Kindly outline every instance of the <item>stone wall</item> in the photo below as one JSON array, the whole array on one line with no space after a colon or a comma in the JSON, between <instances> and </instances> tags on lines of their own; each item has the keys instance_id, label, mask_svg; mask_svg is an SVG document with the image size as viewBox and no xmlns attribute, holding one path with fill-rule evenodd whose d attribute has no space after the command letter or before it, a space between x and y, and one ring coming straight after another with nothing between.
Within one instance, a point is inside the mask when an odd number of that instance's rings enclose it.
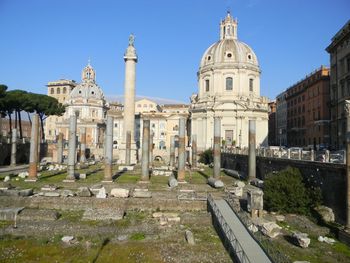
<instances>
[{"instance_id":1,"label":"stone wall","mask_svg":"<svg viewBox=\"0 0 350 263\"><path fill-rule=\"evenodd\" d=\"M256 174L258 178L264 180L269 173L272 174L289 166L299 169L305 180L313 186L318 187L322 190L323 200L325 205L333 209L336 217L336 221L340 223L344 223L346 219L346 166L343 164L325 163L285 159L281 159L262 157L256 157ZM240 171L245 178L247 178L248 170L248 155L236 155L224 153L221 160L223 169L224 168L232 169Z\"/></svg>"}]
</instances>

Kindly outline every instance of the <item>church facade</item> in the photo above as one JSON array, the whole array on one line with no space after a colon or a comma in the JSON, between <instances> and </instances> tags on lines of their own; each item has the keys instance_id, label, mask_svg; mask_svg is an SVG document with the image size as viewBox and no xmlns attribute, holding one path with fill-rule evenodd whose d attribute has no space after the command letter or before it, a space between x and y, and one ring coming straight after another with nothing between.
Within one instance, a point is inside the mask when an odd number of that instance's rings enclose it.
<instances>
[{"instance_id":1,"label":"church facade","mask_svg":"<svg viewBox=\"0 0 350 263\"><path fill-rule=\"evenodd\" d=\"M249 120L255 120L257 133L256 136L256 145L267 145L268 127L268 98L260 96L260 76L261 72L257 57L251 47L237 39L237 21L228 13L225 19L220 22L220 40L209 47L204 53L200 62L198 74L198 93L191 96L191 104L190 108L191 118L191 135L197 135L197 145L199 152L213 147L214 117L220 117L221 121L221 132L222 142L224 146L248 147L248 138Z\"/></svg>"}]
</instances>

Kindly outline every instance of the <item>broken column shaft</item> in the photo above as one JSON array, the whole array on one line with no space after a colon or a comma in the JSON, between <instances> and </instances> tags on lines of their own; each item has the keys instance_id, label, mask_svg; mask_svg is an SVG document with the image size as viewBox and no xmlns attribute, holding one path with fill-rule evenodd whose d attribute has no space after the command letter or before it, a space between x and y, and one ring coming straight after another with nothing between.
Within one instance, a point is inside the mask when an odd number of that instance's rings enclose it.
<instances>
[{"instance_id":1,"label":"broken column shaft","mask_svg":"<svg viewBox=\"0 0 350 263\"><path fill-rule=\"evenodd\" d=\"M142 147L142 155L141 170L142 168L141 179L143 181L148 181L149 179L149 148L150 142L149 144L150 138L150 120L143 120L143 128Z\"/></svg>"},{"instance_id":2,"label":"broken column shaft","mask_svg":"<svg viewBox=\"0 0 350 263\"><path fill-rule=\"evenodd\" d=\"M214 154L213 158L214 160L214 172L213 176L215 179L219 179L220 175L221 165L221 150L220 146L221 140L221 122L219 117L214 117L214 150L213 148Z\"/></svg>"},{"instance_id":3,"label":"broken column shaft","mask_svg":"<svg viewBox=\"0 0 350 263\"><path fill-rule=\"evenodd\" d=\"M60 164L63 162L63 133L59 133L57 143L57 163Z\"/></svg>"},{"instance_id":4,"label":"broken column shaft","mask_svg":"<svg viewBox=\"0 0 350 263\"><path fill-rule=\"evenodd\" d=\"M37 179L37 174L38 154L38 150L39 130L39 118L38 114L34 114L32 120L31 138L30 143L30 151L29 170L28 181L36 181Z\"/></svg>"},{"instance_id":5,"label":"broken column shaft","mask_svg":"<svg viewBox=\"0 0 350 263\"><path fill-rule=\"evenodd\" d=\"M170 158L169 163L170 167L174 167L175 163L175 136L171 136L170 139Z\"/></svg>"},{"instance_id":6,"label":"broken column shaft","mask_svg":"<svg viewBox=\"0 0 350 263\"><path fill-rule=\"evenodd\" d=\"M130 165L131 161L130 162L131 154L131 133L132 132L128 131L126 133L126 147L125 156L126 154L125 159L125 163L126 165Z\"/></svg>"},{"instance_id":7,"label":"broken column shaft","mask_svg":"<svg viewBox=\"0 0 350 263\"><path fill-rule=\"evenodd\" d=\"M16 166L16 153L17 147L16 149L17 145L17 129L12 129L12 137L11 144L12 142L11 153L11 166Z\"/></svg>"},{"instance_id":8,"label":"broken column shaft","mask_svg":"<svg viewBox=\"0 0 350 263\"><path fill-rule=\"evenodd\" d=\"M256 124L255 120L249 120L249 147L248 166L248 176L249 180L256 178Z\"/></svg>"},{"instance_id":9,"label":"broken column shaft","mask_svg":"<svg viewBox=\"0 0 350 263\"><path fill-rule=\"evenodd\" d=\"M71 116L70 115L69 126L69 135L68 154L68 161L67 176L66 180L75 180L75 169L76 149L76 134L77 118L75 114Z\"/></svg>"},{"instance_id":10,"label":"broken column shaft","mask_svg":"<svg viewBox=\"0 0 350 263\"><path fill-rule=\"evenodd\" d=\"M180 118L179 121L179 139L178 158L178 169L177 180L181 182L184 181L185 181L185 136L186 122L185 118Z\"/></svg>"},{"instance_id":11,"label":"broken column shaft","mask_svg":"<svg viewBox=\"0 0 350 263\"><path fill-rule=\"evenodd\" d=\"M112 181L112 170L113 150L113 118L112 116L108 116L107 119L106 138L106 143L105 148L106 146L105 153L105 166L104 181Z\"/></svg>"},{"instance_id":12,"label":"broken column shaft","mask_svg":"<svg viewBox=\"0 0 350 263\"><path fill-rule=\"evenodd\" d=\"M150 133L150 138L149 142L150 140L149 151L149 161L152 166L153 160L153 140L154 134L152 133Z\"/></svg>"},{"instance_id":13,"label":"broken column shaft","mask_svg":"<svg viewBox=\"0 0 350 263\"><path fill-rule=\"evenodd\" d=\"M83 126L80 130L80 163L85 163L86 161L86 128L84 127Z\"/></svg>"},{"instance_id":14,"label":"broken column shaft","mask_svg":"<svg viewBox=\"0 0 350 263\"><path fill-rule=\"evenodd\" d=\"M192 135L192 167L195 168L197 167L197 135Z\"/></svg>"}]
</instances>

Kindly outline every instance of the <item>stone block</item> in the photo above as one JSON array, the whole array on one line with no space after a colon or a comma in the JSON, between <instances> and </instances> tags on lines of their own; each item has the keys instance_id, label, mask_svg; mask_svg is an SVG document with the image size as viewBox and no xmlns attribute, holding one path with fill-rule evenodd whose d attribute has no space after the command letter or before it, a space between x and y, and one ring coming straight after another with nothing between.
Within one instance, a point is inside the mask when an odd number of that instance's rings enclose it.
<instances>
[{"instance_id":1,"label":"stone block","mask_svg":"<svg viewBox=\"0 0 350 263\"><path fill-rule=\"evenodd\" d=\"M79 179L86 179L87 176L86 173L83 173L79 174Z\"/></svg>"},{"instance_id":2,"label":"stone block","mask_svg":"<svg viewBox=\"0 0 350 263\"><path fill-rule=\"evenodd\" d=\"M259 189L249 189L247 193L247 207L249 212L251 212L255 210L263 210L263 192Z\"/></svg>"},{"instance_id":3,"label":"stone block","mask_svg":"<svg viewBox=\"0 0 350 263\"><path fill-rule=\"evenodd\" d=\"M293 241L294 239L295 244L303 248L307 248L309 245L311 240L308 238L308 234L306 233L294 232L292 235Z\"/></svg>"},{"instance_id":4,"label":"stone block","mask_svg":"<svg viewBox=\"0 0 350 263\"><path fill-rule=\"evenodd\" d=\"M24 210L20 212L18 217L20 220L35 221L53 221L57 220L60 216L60 215L57 211L48 209L24 209Z\"/></svg>"},{"instance_id":5,"label":"stone block","mask_svg":"<svg viewBox=\"0 0 350 263\"><path fill-rule=\"evenodd\" d=\"M106 190L103 186L99 191L96 196L96 198L101 198L102 199L107 197L107 195Z\"/></svg>"},{"instance_id":6,"label":"stone block","mask_svg":"<svg viewBox=\"0 0 350 263\"><path fill-rule=\"evenodd\" d=\"M46 197L59 197L60 195L60 193L56 192L45 192L44 195Z\"/></svg>"},{"instance_id":7,"label":"stone block","mask_svg":"<svg viewBox=\"0 0 350 263\"><path fill-rule=\"evenodd\" d=\"M106 208L107 209L89 209L85 210L83 215L82 220L99 220L103 221L108 220L118 220L123 219L124 215L124 212L125 211Z\"/></svg>"},{"instance_id":8,"label":"stone block","mask_svg":"<svg viewBox=\"0 0 350 263\"><path fill-rule=\"evenodd\" d=\"M150 198L152 197L152 193L147 190L149 189L134 189L133 196L133 197L138 198Z\"/></svg>"},{"instance_id":9,"label":"stone block","mask_svg":"<svg viewBox=\"0 0 350 263\"><path fill-rule=\"evenodd\" d=\"M133 171L134 170L134 166L128 166L124 165L123 167L122 165L118 167L118 171Z\"/></svg>"},{"instance_id":10,"label":"stone block","mask_svg":"<svg viewBox=\"0 0 350 263\"><path fill-rule=\"evenodd\" d=\"M221 180L211 177L209 177L208 180L208 184L213 187L216 188L223 188L224 186L223 182Z\"/></svg>"},{"instance_id":11,"label":"stone block","mask_svg":"<svg viewBox=\"0 0 350 263\"><path fill-rule=\"evenodd\" d=\"M28 177L29 173L27 172L22 172L18 174L18 178L19 177L23 179L26 179L24 178Z\"/></svg>"},{"instance_id":12,"label":"stone block","mask_svg":"<svg viewBox=\"0 0 350 263\"><path fill-rule=\"evenodd\" d=\"M110 195L114 197L124 198L128 198L130 193L131 192L127 189L119 188L113 188L112 190L111 188L111 191Z\"/></svg>"},{"instance_id":13,"label":"stone block","mask_svg":"<svg viewBox=\"0 0 350 263\"><path fill-rule=\"evenodd\" d=\"M6 182L10 181L10 176L8 174L6 177L5 175L4 182Z\"/></svg>"},{"instance_id":14,"label":"stone block","mask_svg":"<svg viewBox=\"0 0 350 263\"><path fill-rule=\"evenodd\" d=\"M273 222L266 222L268 223L263 223L261 226L261 232L265 235L271 238L277 237L280 233L282 228L275 223Z\"/></svg>"},{"instance_id":15,"label":"stone block","mask_svg":"<svg viewBox=\"0 0 350 263\"><path fill-rule=\"evenodd\" d=\"M232 194L238 197L242 197L243 195L243 188L241 187L235 186L237 187L231 187L227 188L227 191Z\"/></svg>"},{"instance_id":16,"label":"stone block","mask_svg":"<svg viewBox=\"0 0 350 263\"><path fill-rule=\"evenodd\" d=\"M335 220L335 216L333 210L331 208L324 206L319 206L315 209L325 222L334 222Z\"/></svg>"},{"instance_id":17,"label":"stone block","mask_svg":"<svg viewBox=\"0 0 350 263\"><path fill-rule=\"evenodd\" d=\"M193 234L190 230L186 230L185 232L185 236L186 240L187 241L189 245L195 245L194 235Z\"/></svg>"},{"instance_id":18,"label":"stone block","mask_svg":"<svg viewBox=\"0 0 350 263\"><path fill-rule=\"evenodd\" d=\"M0 211L0 220L9 221L13 221L16 215L24 209L24 207L14 207L12 208L1 208Z\"/></svg>"},{"instance_id":19,"label":"stone block","mask_svg":"<svg viewBox=\"0 0 350 263\"><path fill-rule=\"evenodd\" d=\"M92 194L89 188L87 187L79 187L77 192L76 193L77 196L82 197L91 197L92 195Z\"/></svg>"},{"instance_id":20,"label":"stone block","mask_svg":"<svg viewBox=\"0 0 350 263\"><path fill-rule=\"evenodd\" d=\"M53 191L57 190L57 187L53 185L44 185L41 189L41 191Z\"/></svg>"},{"instance_id":21,"label":"stone block","mask_svg":"<svg viewBox=\"0 0 350 263\"><path fill-rule=\"evenodd\" d=\"M61 196L64 197L71 197L75 196L75 193L73 191L66 189L62 191L61 192Z\"/></svg>"},{"instance_id":22,"label":"stone block","mask_svg":"<svg viewBox=\"0 0 350 263\"><path fill-rule=\"evenodd\" d=\"M233 184L237 187L239 187L243 188L245 185L245 183L241 181L237 181Z\"/></svg>"}]
</instances>

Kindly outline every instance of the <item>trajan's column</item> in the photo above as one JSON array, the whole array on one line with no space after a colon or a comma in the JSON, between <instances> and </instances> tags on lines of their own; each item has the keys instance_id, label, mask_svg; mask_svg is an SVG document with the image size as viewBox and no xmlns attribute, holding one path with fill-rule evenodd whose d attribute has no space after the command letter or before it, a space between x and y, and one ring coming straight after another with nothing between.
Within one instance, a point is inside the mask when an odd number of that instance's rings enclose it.
<instances>
[{"instance_id":1,"label":"trajan's column","mask_svg":"<svg viewBox=\"0 0 350 263\"><path fill-rule=\"evenodd\" d=\"M126 135L128 131L131 133L131 144L130 155L131 155L129 159L131 163L136 163L136 146L134 138L135 132L135 91L136 69L136 64L138 59L134 45L134 36L131 34L129 38L129 44L124 56L125 64L125 72L124 95L124 121L123 140L123 144L122 148L125 150L121 152L120 158L125 162L126 158L126 143Z\"/></svg>"}]
</instances>

